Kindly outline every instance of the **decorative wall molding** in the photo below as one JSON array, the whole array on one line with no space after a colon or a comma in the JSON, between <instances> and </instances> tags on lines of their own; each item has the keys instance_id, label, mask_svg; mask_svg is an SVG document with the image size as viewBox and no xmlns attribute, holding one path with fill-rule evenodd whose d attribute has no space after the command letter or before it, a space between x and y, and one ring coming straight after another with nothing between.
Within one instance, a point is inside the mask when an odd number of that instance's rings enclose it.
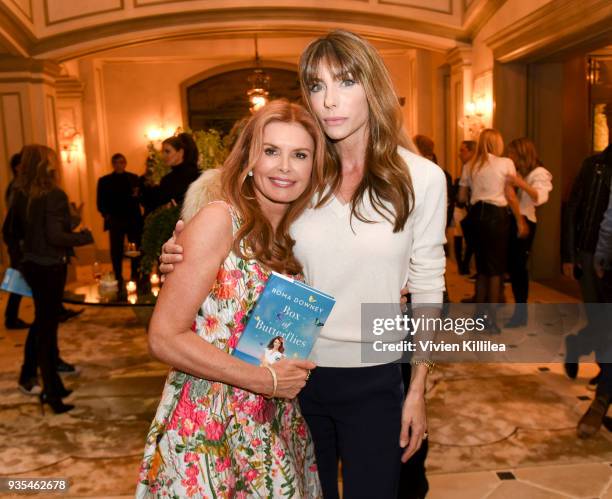
<instances>
[{"instance_id":1,"label":"decorative wall molding","mask_svg":"<svg viewBox=\"0 0 612 499\"><path fill-rule=\"evenodd\" d=\"M82 82L77 78L70 76L61 76L56 79L55 85L56 87L56 94L58 99L66 99L75 98L79 99L82 97L84 90L84 86Z\"/></svg>"},{"instance_id":2,"label":"decorative wall molding","mask_svg":"<svg viewBox=\"0 0 612 499\"><path fill-rule=\"evenodd\" d=\"M407 19L392 15L362 11L351 11L310 7L291 8L287 7L255 7L251 8L217 9L194 12L175 12L118 21L84 28L39 39L33 46L31 52L34 56L51 53L58 50L121 35L129 35L133 43L172 38L170 34L145 35L144 32L172 27L176 32L174 36L178 38L209 33L252 33L254 29L249 24L249 20L260 25L272 26L267 31L280 31L273 27L275 22L282 23L283 30L288 32L297 31L317 35L328 31L330 24L345 26L355 25L360 27L361 32L366 25L372 32L387 30L406 31ZM406 32L407 37L412 33L416 33L433 36L448 40L465 41L461 29L424 21L410 20L410 32ZM59 57L59 61L78 56L87 55L116 46L125 46L131 44L124 40L105 43L101 42L98 46L72 50L68 55ZM191 32L179 31L181 26L199 26ZM388 41L399 42L397 37L388 37ZM240 27L230 24L240 21ZM386 39L381 32L379 39ZM142 38L138 33L143 31Z\"/></svg>"},{"instance_id":3,"label":"decorative wall molding","mask_svg":"<svg viewBox=\"0 0 612 499\"><path fill-rule=\"evenodd\" d=\"M22 99L21 93L17 92L0 92L0 127L2 130L2 136L4 147L4 158L5 164L9 165L10 155L18 151L26 142L26 136L24 122ZM9 117L7 114L7 109L11 104L10 99L17 108ZM14 151L9 149L13 142L19 144L19 147L14 147ZM12 134L16 136L13 137L9 136Z\"/></svg>"},{"instance_id":4,"label":"decorative wall molding","mask_svg":"<svg viewBox=\"0 0 612 499\"><path fill-rule=\"evenodd\" d=\"M49 0L44 0L44 16L45 26L51 26L79 19L81 19L117 11L124 10L125 4L125 0L116 0L117 5L109 8L87 12L53 20L50 17ZM73 5L80 5L82 2L74 2Z\"/></svg>"},{"instance_id":5,"label":"decorative wall molding","mask_svg":"<svg viewBox=\"0 0 612 499\"><path fill-rule=\"evenodd\" d=\"M464 15L469 14L464 18L463 25L464 29L468 38L473 40L486 24L501 7L505 4L507 0L486 0L476 5L473 12L464 11ZM472 7L470 4L467 8ZM473 4L474 0L470 3Z\"/></svg>"},{"instance_id":6,"label":"decorative wall molding","mask_svg":"<svg viewBox=\"0 0 612 499\"><path fill-rule=\"evenodd\" d=\"M452 15L453 13L453 0L445 0L441 2L437 0L437 3L445 3L447 6L439 8L432 7L428 7L422 4L415 3L413 0L378 0L378 3L382 5L392 5L404 7L413 9L417 9L431 12ZM431 5L435 2L425 2Z\"/></svg>"},{"instance_id":7,"label":"decorative wall molding","mask_svg":"<svg viewBox=\"0 0 612 499\"><path fill-rule=\"evenodd\" d=\"M462 47L457 47L447 52L446 57L446 63L452 66L472 65L473 50L471 46L464 46Z\"/></svg>"},{"instance_id":8,"label":"decorative wall molding","mask_svg":"<svg viewBox=\"0 0 612 499\"><path fill-rule=\"evenodd\" d=\"M0 32L0 47L4 46L12 55L25 57L31 53L31 49L36 40L30 29L22 22L11 8L0 1L0 25L2 29Z\"/></svg>"},{"instance_id":9,"label":"decorative wall molding","mask_svg":"<svg viewBox=\"0 0 612 499\"><path fill-rule=\"evenodd\" d=\"M0 73L7 72L25 72L42 74L54 77L58 76L60 73L60 67L55 61L28 58L5 56L4 57L0 56Z\"/></svg>"},{"instance_id":10,"label":"decorative wall molding","mask_svg":"<svg viewBox=\"0 0 612 499\"><path fill-rule=\"evenodd\" d=\"M612 3L608 0L553 0L553 1L498 32L486 40L487 45L492 49L495 59L500 62L507 62L519 60L530 61L554 53L591 38L608 37L612 38Z\"/></svg>"},{"instance_id":11,"label":"decorative wall molding","mask_svg":"<svg viewBox=\"0 0 612 499\"><path fill-rule=\"evenodd\" d=\"M21 4L21 3L16 0L11 0L11 2L29 21L33 23L33 15L32 0L26 0L28 6L26 11L22 5Z\"/></svg>"}]
</instances>

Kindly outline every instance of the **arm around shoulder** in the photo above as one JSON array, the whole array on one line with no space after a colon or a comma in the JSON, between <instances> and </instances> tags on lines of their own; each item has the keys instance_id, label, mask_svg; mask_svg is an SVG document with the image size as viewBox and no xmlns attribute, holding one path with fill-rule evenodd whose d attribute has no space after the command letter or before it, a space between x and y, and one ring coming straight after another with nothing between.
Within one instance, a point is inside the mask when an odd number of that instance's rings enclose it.
<instances>
[{"instance_id":1,"label":"arm around shoulder","mask_svg":"<svg viewBox=\"0 0 612 499\"><path fill-rule=\"evenodd\" d=\"M213 204L201 209L186 226L176 240L183 248L184 260L166 279L156 305L149 330L149 343L153 354L161 360L168 361L164 358L165 346L177 336L189 330L199 308L213 286L220 266L229 253L232 243L232 221L227 207L221 204Z\"/></svg>"}]
</instances>

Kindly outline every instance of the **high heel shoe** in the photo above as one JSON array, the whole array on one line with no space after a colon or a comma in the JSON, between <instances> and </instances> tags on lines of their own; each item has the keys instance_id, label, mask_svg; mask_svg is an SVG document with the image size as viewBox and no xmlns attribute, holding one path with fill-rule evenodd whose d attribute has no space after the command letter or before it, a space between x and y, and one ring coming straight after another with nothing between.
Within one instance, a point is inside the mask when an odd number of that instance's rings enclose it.
<instances>
[{"instance_id":1,"label":"high heel shoe","mask_svg":"<svg viewBox=\"0 0 612 499\"><path fill-rule=\"evenodd\" d=\"M52 399L48 397L44 392L39 395L39 399L41 410L42 415L45 415L44 407L45 403L49 405L55 414L61 414L67 412L71 410L75 407L73 404L64 404L60 398Z\"/></svg>"},{"instance_id":2,"label":"high heel shoe","mask_svg":"<svg viewBox=\"0 0 612 499\"><path fill-rule=\"evenodd\" d=\"M60 398L65 398L72 394L74 390L70 389L63 388L60 392L59 394Z\"/></svg>"}]
</instances>

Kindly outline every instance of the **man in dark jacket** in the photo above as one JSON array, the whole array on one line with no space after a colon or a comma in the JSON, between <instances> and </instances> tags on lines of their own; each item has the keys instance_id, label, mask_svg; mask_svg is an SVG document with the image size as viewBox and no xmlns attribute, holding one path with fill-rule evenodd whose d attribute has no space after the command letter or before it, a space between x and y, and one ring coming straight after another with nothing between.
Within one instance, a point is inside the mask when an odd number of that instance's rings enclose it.
<instances>
[{"instance_id":1,"label":"man in dark jacket","mask_svg":"<svg viewBox=\"0 0 612 499\"><path fill-rule=\"evenodd\" d=\"M21 295L10 292L5 311L5 329L27 329L32 325L27 323L18 317L19 306L21 301ZM19 270L21 264L22 254L20 244L11 242L6 233L6 225L7 221L5 218L5 224L3 228L4 239L7 244L10 262L10 266L15 269ZM18 175L21 159L21 155L18 153L12 156L10 160L10 165L13 177L7 188L5 195L5 202L8 211L12 201L15 182Z\"/></svg>"},{"instance_id":2,"label":"man in dark jacket","mask_svg":"<svg viewBox=\"0 0 612 499\"><path fill-rule=\"evenodd\" d=\"M123 154L117 153L112 156L113 173L100 178L97 187L97 208L104 218L104 229L109 231L111 259L116 279L122 284L122 266L124 241L126 237L128 241L139 246L142 232L142 216L139 204L139 179L137 175L126 171L127 161ZM132 258L131 279L137 280L138 259Z\"/></svg>"},{"instance_id":3,"label":"man in dark jacket","mask_svg":"<svg viewBox=\"0 0 612 499\"><path fill-rule=\"evenodd\" d=\"M605 291L604 281L596 274L595 254L602 221L609 203L612 178L612 105L607 105L605 111L610 133L609 145L603 152L590 157L585 160L573 186L566 212L564 247L564 272L572 275L579 280L587 316L587 326L577 333L566 338L566 357L565 370L570 378L575 378L578 370L578 357L595 351L598 362L606 356L609 326L601 306L595 305L609 302L611 298ZM582 420L578 426L578 435L584 438L591 435L594 425L590 425L591 430L586 430ZM591 380L590 384L596 384L600 379L601 374ZM600 367L607 372L610 365L600 363ZM610 394L606 394L606 411ZM599 388L598 397L603 392Z\"/></svg>"}]
</instances>

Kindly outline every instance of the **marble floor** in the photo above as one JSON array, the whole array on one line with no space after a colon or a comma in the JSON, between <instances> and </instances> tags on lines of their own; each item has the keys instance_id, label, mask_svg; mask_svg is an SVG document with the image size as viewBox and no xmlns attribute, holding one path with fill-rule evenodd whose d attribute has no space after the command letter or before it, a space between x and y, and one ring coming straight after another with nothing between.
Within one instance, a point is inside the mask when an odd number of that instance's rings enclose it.
<instances>
[{"instance_id":1,"label":"marble floor","mask_svg":"<svg viewBox=\"0 0 612 499\"><path fill-rule=\"evenodd\" d=\"M552 499L559 498L612 499L612 434L604 429L588 441L577 439L575 431L576 422L588 406L594 394L586 389L587 380L596 373L594 365L582 364L577 380L566 379L560 364L451 364L439 366L430 378L428 394L430 450L427 464L431 499L468 499L491 498ZM62 325L60 329L60 347L63 358L80 366L79 374L65 377L65 384L76 391L67 401L76 404L76 409L64 415L42 414L35 398L24 395L15 388L21 359L25 332L0 330L0 434L0 477L28 477L67 478L72 486L62 497L112 498L132 496L146 431L156 406L167 368L149 358L143 324L131 309L90 307L80 316ZM575 302L576 298L533 282L531 297L538 302ZM454 274L451 269L447 278L450 297L456 301L471 294L472 284L468 279ZM23 300L21 316L26 319L32 318L32 302ZM5 308L6 294L0 293L0 309Z\"/></svg>"}]
</instances>

